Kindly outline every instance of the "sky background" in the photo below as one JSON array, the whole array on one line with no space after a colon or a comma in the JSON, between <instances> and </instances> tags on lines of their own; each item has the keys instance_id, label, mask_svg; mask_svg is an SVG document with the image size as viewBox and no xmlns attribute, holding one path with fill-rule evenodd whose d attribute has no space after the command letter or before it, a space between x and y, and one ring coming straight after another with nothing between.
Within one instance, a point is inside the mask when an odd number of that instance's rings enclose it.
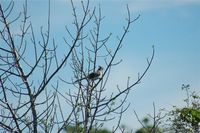
<instances>
[{"instance_id":1,"label":"sky background","mask_svg":"<svg viewBox=\"0 0 200 133\"><path fill-rule=\"evenodd\" d=\"M120 34L124 25L126 24L125 20L126 16L126 6L128 3L132 18L136 17L140 14L140 18L131 26L129 34L126 37L123 43L123 47L119 53L117 59L123 59L123 62L117 66L113 68L108 86L114 86L118 85L122 87L126 85L126 80L129 75L132 81L136 81L138 72L142 73L147 65L146 59L151 56L153 44L155 47L155 57L149 71L140 84L134 87L129 96L127 101L131 103L130 107L124 115L124 116L121 122L133 130L141 126L134 115L134 109L138 114L138 116L142 119L145 115L153 112L153 102L155 103L157 111L161 108L171 109L173 105L184 106L183 101L185 94L181 89L182 84L190 84L192 89L200 93L200 0L99 0L97 1L91 1L91 6L101 6L102 14L105 18L102 25L102 34L113 33L111 41L116 41L116 36ZM72 23L72 14L69 1L61 0L52 0L51 5L51 32L58 44L62 38L66 33L64 29L64 26ZM48 5L46 0L35 0L31 2L28 0L28 11L32 21L33 25L36 30L41 26L45 27L47 20L47 9ZM23 1L19 0L15 0L16 10L21 9ZM75 2L77 7L81 3L77 0ZM0 2L5 2L4 0L0 0Z\"/></svg>"}]
</instances>

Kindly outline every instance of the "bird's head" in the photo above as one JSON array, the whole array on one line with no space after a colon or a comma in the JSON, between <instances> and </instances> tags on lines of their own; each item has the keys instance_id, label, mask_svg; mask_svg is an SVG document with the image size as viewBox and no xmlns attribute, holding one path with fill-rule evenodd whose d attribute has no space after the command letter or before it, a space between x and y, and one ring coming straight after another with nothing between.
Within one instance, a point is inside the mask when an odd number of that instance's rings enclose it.
<instances>
[{"instance_id":1,"label":"bird's head","mask_svg":"<svg viewBox=\"0 0 200 133\"><path fill-rule=\"evenodd\" d=\"M99 66L98 70L103 70L103 67L101 66Z\"/></svg>"}]
</instances>

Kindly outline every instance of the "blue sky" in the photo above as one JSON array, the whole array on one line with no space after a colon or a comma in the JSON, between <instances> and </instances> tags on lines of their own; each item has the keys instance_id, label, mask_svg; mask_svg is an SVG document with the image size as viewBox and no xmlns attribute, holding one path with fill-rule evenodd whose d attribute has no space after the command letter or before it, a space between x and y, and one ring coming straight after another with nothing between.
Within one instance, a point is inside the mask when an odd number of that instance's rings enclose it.
<instances>
[{"instance_id":1,"label":"blue sky","mask_svg":"<svg viewBox=\"0 0 200 133\"><path fill-rule=\"evenodd\" d=\"M136 110L141 117L148 113L152 113L153 109L152 104L154 101L157 109L162 108L170 109L174 105L182 106L183 104L184 93L180 89L182 84L190 84L192 89L194 89L199 92L200 90L200 14L200 1L160 1L162 0L156 1L145 0L141 1L128 1L130 9L131 9L133 16L141 15L140 19L134 24L132 29L126 39L124 48L120 56L124 57L124 62L116 69L116 74L124 68L126 75L132 74L131 77L134 78L138 72L141 72L145 65L145 59L151 53L151 45L155 45L156 52L154 61L148 74L143 80L141 84L134 88L129 99L131 102L131 106L128 111L127 116L125 116L124 122L131 127L130 121L134 121L133 110ZM117 5L118 2L112 2L117 6L113 9L116 13L119 8L124 10L123 4ZM116 79L119 84L122 79ZM133 116L129 122L130 116ZM105 7L109 8L109 4Z\"/></svg>"},{"instance_id":2,"label":"blue sky","mask_svg":"<svg viewBox=\"0 0 200 133\"><path fill-rule=\"evenodd\" d=\"M133 111L135 109L141 119L145 114L152 113L154 101L157 109L162 108L170 109L174 105L182 106L183 102L184 94L181 90L181 84L190 84L192 88L200 93L200 0L99 0L97 1L91 1L91 5L101 5L102 13L105 18L103 22L102 33L104 34L113 33L113 40L115 40L115 36L119 35L125 22L126 12L126 4L128 4L133 18L140 14L140 18L131 26L129 34L126 36L123 47L119 53L118 58L124 61L113 69L108 86L114 86L112 91L115 91L115 87L117 82L121 87L125 86L127 77L130 76L132 81L137 80L137 73L144 71L146 64L146 58L151 56L152 49L152 45L154 45L156 51L153 63L149 71L141 83L133 88L128 98L131 104L131 106L125 114L122 123L133 129L134 129L140 126L134 115ZM51 27L52 34L57 42L58 43L66 33L64 30L64 26L72 23L71 9L69 5L70 1L58 0L53 0L51 3ZM36 0L33 2L28 2L28 8L33 24L36 29L41 26L45 27L47 15L47 0ZM16 10L21 8L22 1L16 1ZM79 4L78 0L76 0L74 4Z\"/></svg>"}]
</instances>

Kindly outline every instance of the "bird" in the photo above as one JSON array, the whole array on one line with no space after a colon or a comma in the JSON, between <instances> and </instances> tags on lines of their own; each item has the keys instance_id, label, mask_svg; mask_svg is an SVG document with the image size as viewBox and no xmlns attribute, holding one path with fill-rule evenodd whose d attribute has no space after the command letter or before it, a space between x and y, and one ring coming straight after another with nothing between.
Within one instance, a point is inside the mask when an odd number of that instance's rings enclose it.
<instances>
[{"instance_id":1,"label":"bird","mask_svg":"<svg viewBox=\"0 0 200 133\"><path fill-rule=\"evenodd\" d=\"M82 80L86 79L91 81L95 81L96 80L102 78L103 72L103 67L101 66L99 66L97 70L97 71L91 73L85 77L82 78L75 81L75 83Z\"/></svg>"}]
</instances>

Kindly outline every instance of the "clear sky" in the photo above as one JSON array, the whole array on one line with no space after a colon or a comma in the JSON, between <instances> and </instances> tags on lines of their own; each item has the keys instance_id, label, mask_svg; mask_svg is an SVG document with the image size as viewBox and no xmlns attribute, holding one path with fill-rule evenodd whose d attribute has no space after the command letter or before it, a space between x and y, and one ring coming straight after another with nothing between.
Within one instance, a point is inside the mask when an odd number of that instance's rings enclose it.
<instances>
[{"instance_id":1,"label":"clear sky","mask_svg":"<svg viewBox=\"0 0 200 133\"><path fill-rule=\"evenodd\" d=\"M128 4L133 18L140 14L140 18L131 26L129 34L126 36L123 47L119 53L118 58L122 58L123 62L114 68L111 74L110 85L116 86L116 82L121 86L125 86L127 77L130 76L132 81L137 80L137 73L144 71L146 64L146 58L151 56L152 48L153 44L155 47L155 57L152 66L145 77L139 85L135 86L128 97L128 101L132 104L124 116L122 123L133 129L134 129L140 126L134 115L133 111L135 109L141 119L145 114L152 113L154 101L157 109L162 108L170 109L174 105L182 106L183 102L184 94L181 90L182 84L190 84L192 88L200 93L200 0L100 0L96 1L91 1L91 5L101 6L103 16L105 16L103 23L102 31L106 34L112 32L114 37L119 35L125 22L124 20L126 16L126 5ZM51 27L52 34L57 42L63 37L66 32L64 30L64 26L72 23L71 9L69 5L70 1L58 0L52 0L51 5ZM28 10L35 27L45 26L46 22L48 5L46 0L35 0L32 2L28 1ZM22 1L15 0L16 5L19 9ZM74 4L80 4L77 0L76 0Z\"/></svg>"}]
</instances>

